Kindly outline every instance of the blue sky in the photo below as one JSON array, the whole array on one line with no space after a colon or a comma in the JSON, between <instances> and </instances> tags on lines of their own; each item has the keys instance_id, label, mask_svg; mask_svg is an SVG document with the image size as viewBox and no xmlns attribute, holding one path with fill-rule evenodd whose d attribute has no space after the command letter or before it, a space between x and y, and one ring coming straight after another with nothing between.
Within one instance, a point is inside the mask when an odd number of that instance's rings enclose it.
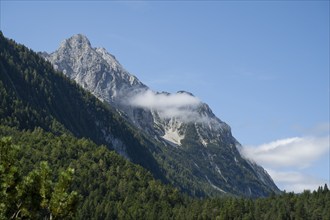
<instances>
[{"instance_id":1,"label":"blue sky","mask_svg":"<svg viewBox=\"0 0 330 220\"><path fill-rule=\"evenodd\" d=\"M36 51L52 52L59 46L60 42L74 34L81 33L87 36L94 47L104 47L117 58L125 68L154 90L173 92L180 90L187 90L208 104L219 118L230 125L234 136L246 149L245 154L260 163L267 169L281 189L299 192L304 188L313 189L320 184L329 183L329 37L329 1L178 1L46 1L1 1L1 14L0 27L5 36L25 45Z\"/></svg>"}]
</instances>

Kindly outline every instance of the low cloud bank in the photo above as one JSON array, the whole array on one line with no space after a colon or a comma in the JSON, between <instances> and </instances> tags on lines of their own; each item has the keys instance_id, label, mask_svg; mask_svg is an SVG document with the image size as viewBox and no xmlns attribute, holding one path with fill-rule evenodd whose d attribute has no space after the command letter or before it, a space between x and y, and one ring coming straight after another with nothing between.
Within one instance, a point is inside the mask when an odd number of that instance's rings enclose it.
<instances>
[{"instance_id":1,"label":"low cloud bank","mask_svg":"<svg viewBox=\"0 0 330 220\"><path fill-rule=\"evenodd\" d=\"M178 93L174 94L162 93L156 93L150 90L146 91L138 94L131 99L131 104L146 108L157 109L157 110L167 108L178 108L191 106L195 106L201 103L199 99L187 93Z\"/></svg>"},{"instance_id":2,"label":"low cloud bank","mask_svg":"<svg viewBox=\"0 0 330 220\"><path fill-rule=\"evenodd\" d=\"M197 121L201 119L201 116L196 112L196 108L201 104L201 101L197 98L185 92L173 94L163 93L156 93L150 90L145 91L134 96L129 100L129 104L135 106L151 110L157 111L162 118L170 118L174 117L179 118L185 121Z\"/></svg>"}]
</instances>

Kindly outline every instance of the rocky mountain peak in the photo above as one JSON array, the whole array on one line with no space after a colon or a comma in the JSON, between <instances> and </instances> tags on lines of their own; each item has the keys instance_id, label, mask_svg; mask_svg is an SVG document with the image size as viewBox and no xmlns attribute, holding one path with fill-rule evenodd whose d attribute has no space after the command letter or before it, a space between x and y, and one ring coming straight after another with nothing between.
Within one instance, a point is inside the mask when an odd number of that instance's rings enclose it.
<instances>
[{"instance_id":1,"label":"rocky mountain peak","mask_svg":"<svg viewBox=\"0 0 330 220\"><path fill-rule=\"evenodd\" d=\"M88 90L101 100L117 105L120 102L114 100L122 100L122 97L127 95L128 91L132 91L133 86L136 89L140 89L145 87L136 77L128 73L116 59L112 54L108 53L106 49L101 47L97 48L92 47L90 42L87 37L81 34L77 34L61 42L58 50L50 54L44 53L39 53L53 64L55 69L61 71L70 78L73 79L84 88Z\"/></svg>"},{"instance_id":2,"label":"rocky mountain peak","mask_svg":"<svg viewBox=\"0 0 330 220\"><path fill-rule=\"evenodd\" d=\"M65 40L61 43L60 48L62 48L69 47L69 48L81 50L82 49L91 48L91 44L88 38L84 35L80 34L77 34Z\"/></svg>"},{"instance_id":3,"label":"rocky mountain peak","mask_svg":"<svg viewBox=\"0 0 330 220\"><path fill-rule=\"evenodd\" d=\"M199 186L208 192L222 193L227 192L244 195L262 195L271 190L278 190L266 172L260 167L245 160L240 154L237 148L239 144L232 135L230 127L215 116L210 107L189 92L180 91L176 93L158 92L153 91L124 69L112 54L108 53L105 48L92 48L90 42L84 35L78 34L64 41L58 50L49 55L41 54L59 70L75 81L98 98L114 106L121 114L126 119L142 132L159 147L158 152L168 152L169 161L163 161L159 163L168 163L167 169L172 169L173 158L179 158L175 163L184 170L191 172L191 178L198 182ZM174 185L181 187L185 180L177 180L169 177ZM236 177L239 172L242 176Z\"/></svg>"},{"instance_id":4,"label":"rocky mountain peak","mask_svg":"<svg viewBox=\"0 0 330 220\"><path fill-rule=\"evenodd\" d=\"M186 94L190 96L195 97L191 92L183 91L185 90L181 90L176 93L178 94Z\"/></svg>"}]
</instances>

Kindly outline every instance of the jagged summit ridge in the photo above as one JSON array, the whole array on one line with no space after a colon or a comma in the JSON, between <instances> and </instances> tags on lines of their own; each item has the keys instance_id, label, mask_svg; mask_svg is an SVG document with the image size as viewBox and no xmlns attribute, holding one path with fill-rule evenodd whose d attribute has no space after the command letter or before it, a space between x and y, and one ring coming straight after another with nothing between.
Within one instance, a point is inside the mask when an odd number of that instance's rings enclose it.
<instances>
[{"instance_id":1,"label":"jagged summit ridge","mask_svg":"<svg viewBox=\"0 0 330 220\"><path fill-rule=\"evenodd\" d=\"M68 46L72 48L77 49L91 48L91 44L89 40L85 35L81 34L76 34L71 37L67 39L66 39L61 43L60 48L64 48L68 47Z\"/></svg>"},{"instance_id":2,"label":"jagged summit ridge","mask_svg":"<svg viewBox=\"0 0 330 220\"><path fill-rule=\"evenodd\" d=\"M114 100L122 98L122 96L128 92L128 87L134 87L134 89L142 89L146 87L134 76L128 73L116 59L114 56L109 53L103 48L93 48L85 35L77 34L62 42L58 50L44 57L54 64L55 69L60 70L69 77L73 79L84 88L92 92L97 97L102 100L106 101L110 103L115 103Z\"/></svg>"},{"instance_id":3,"label":"jagged summit ridge","mask_svg":"<svg viewBox=\"0 0 330 220\"><path fill-rule=\"evenodd\" d=\"M270 192L278 190L271 178L263 168L247 160L241 156L238 149L240 145L236 139L232 136L230 127L214 115L209 106L189 92L179 90L177 93L155 92L138 80L138 78L126 71L113 55L109 53L103 48L93 48L84 35L75 35L62 43L58 50L50 54L41 54L58 69L100 99L114 106L129 121L138 129L145 133L155 145L150 147L160 164L168 164L164 168L164 174L172 184L191 193L199 195L218 193L229 193L248 196L265 195ZM175 177L170 173L175 172L173 166L187 171L190 179L195 181L193 185L185 186L186 180ZM196 186L200 191L193 190Z\"/></svg>"},{"instance_id":4,"label":"jagged summit ridge","mask_svg":"<svg viewBox=\"0 0 330 220\"><path fill-rule=\"evenodd\" d=\"M84 88L90 91L98 98L114 105L126 114L133 124L142 129L153 136L158 135L171 142L171 139L166 139L168 128L174 124L169 121L197 122L200 123L212 122L212 128L221 127L230 130L230 127L215 117L210 108L191 93L186 91L179 91L175 94L171 94L166 92L159 93L151 90L134 76L127 72L117 60L114 56L107 52L105 48L93 48L85 35L77 34L63 41L58 50L48 55L45 55L46 59L53 63L54 67L73 79ZM181 142L175 141L175 145ZM173 123L176 125L182 123Z\"/></svg>"}]
</instances>

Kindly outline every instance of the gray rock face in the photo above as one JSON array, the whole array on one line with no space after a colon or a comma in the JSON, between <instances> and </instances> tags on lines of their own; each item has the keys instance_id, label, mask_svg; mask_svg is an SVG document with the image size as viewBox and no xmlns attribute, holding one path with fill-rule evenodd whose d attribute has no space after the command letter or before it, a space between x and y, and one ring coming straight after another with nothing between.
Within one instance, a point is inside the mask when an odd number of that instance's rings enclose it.
<instances>
[{"instance_id":1,"label":"gray rock face","mask_svg":"<svg viewBox=\"0 0 330 220\"><path fill-rule=\"evenodd\" d=\"M78 34L62 42L58 50L50 54L42 53L42 55L53 64L55 69L61 71L70 78L74 80L101 100L106 102L118 109L127 119L139 129L146 133L149 138L160 148L155 155L166 159L158 159L160 164L166 164L164 170L169 182L189 193L195 190L202 191L195 195L214 195L226 193L249 196L264 196L273 191L280 192L271 178L263 168L241 156L239 150L241 146L232 135L230 127L215 116L209 106L188 92L180 91L175 94L153 92L134 76L125 70L115 57L102 48L93 48L85 36ZM196 187L186 186L184 180L171 173L176 170L172 166L176 166L188 173Z\"/></svg>"},{"instance_id":2,"label":"gray rock face","mask_svg":"<svg viewBox=\"0 0 330 220\"><path fill-rule=\"evenodd\" d=\"M97 97L100 99L113 104L119 102L121 97L122 97L133 90L143 90L148 88L140 82L136 77L128 73L120 64L115 57L110 54L103 48L92 48L90 42L85 36L78 34L62 42L59 49L55 52L45 57L54 65L55 69L60 70L70 78L73 79L84 88L92 92Z\"/></svg>"},{"instance_id":3,"label":"gray rock face","mask_svg":"<svg viewBox=\"0 0 330 220\"><path fill-rule=\"evenodd\" d=\"M157 135L162 137L173 144L180 145L179 139L171 136L182 136L184 132L179 130L183 122L200 122L199 124L205 128L211 129L213 133L220 129L230 131L230 127L218 119L207 105L201 102L190 93L183 91L179 91L175 96L167 93L156 93L151 90L134 76L127 72L115 58L103 48L92 48L90 42L85 36L78 34L62 42L59 49L55 52L49 55L43 54L45 58L51 62L57 70L61 71L70 78L74 80L84 88L89 91L101 100L107 102L116 107L127 115L131 122L151 135ZM173 102L191 98L186 104L172 103ZM206 144L206 140L211 137L203 137L202 131L200 134L201 141ZM140 103L148 100L153 102L149 104ZM161 99L157 103L152 99ZM138 98L141 102L135 103ZM168 111L169 107L173 112Z\"/></svg>"}]
</instances>

